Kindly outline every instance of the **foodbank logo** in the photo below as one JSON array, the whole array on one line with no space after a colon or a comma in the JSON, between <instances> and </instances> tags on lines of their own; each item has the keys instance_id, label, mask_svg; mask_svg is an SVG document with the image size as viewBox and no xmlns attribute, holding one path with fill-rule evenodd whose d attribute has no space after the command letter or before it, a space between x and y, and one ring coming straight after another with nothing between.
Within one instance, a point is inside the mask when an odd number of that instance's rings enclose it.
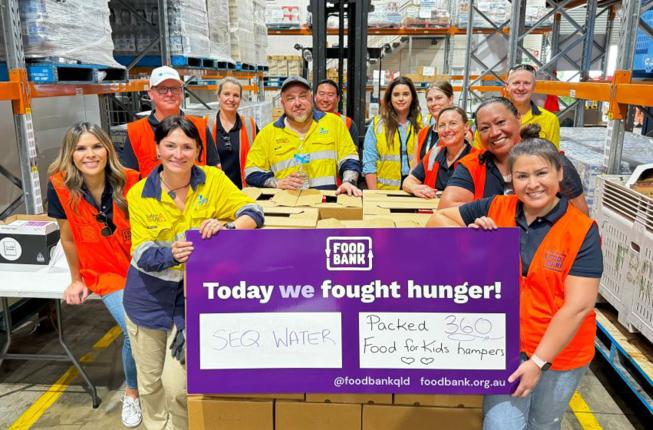
<instances>
[{"instance_id":1,"label":"foodbank logo","mask_svg":"<svg viewBox=\"0 0 653 430\"><path fill-rule=\"evenodd\" d=\"M356 237L350 236L333 236L327 238L325 250L327 271L371 271L373 266L373 261L372 238L360 236Z\"/></svg>"}]
</instances>

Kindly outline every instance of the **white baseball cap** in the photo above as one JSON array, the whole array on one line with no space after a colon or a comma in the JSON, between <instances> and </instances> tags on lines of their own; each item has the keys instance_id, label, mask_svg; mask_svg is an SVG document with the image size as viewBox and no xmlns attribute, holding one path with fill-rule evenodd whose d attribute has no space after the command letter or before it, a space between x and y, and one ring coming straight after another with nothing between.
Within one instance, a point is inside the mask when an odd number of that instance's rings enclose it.
<instances>
[{"instance_id":1,"label":"white baseball cap","mask_svg":"<svg viewBox=\"0 0 653 430\"><path fill-rule=\"evenodd\" d=\"M178 72L174 69L168 66L160 66L162 67L155 68L150 75L149 84L150 87L154 87L158 85L162 82L168 80L174 80L178 82L183 85L184 82L182 81Z\"/></svg>"}]
</instances>

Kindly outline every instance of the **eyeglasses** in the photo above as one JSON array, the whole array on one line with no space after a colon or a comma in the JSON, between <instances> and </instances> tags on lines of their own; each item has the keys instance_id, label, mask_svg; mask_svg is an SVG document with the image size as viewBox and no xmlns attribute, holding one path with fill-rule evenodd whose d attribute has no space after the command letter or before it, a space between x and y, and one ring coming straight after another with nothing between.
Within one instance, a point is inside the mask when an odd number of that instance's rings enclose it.
<instances>
[{"instance_id":1,"label":"eyeglasses","mask_svg":"<svg viewBox=\"0 0 653 430\"><path fill-rule=\"evenodd\" d=\"M228 133L222 136L224 151L228 152L232 152L233 148L231 142L230 136Z\"/></svg>"},{"instance_id":2,"label":"eyeglasses","mask_svg":"<svg viewBox=\"0 0 653 430\"><path fill-rule=\"evenodd\" d=\"M158 86L152 88L160 95L165 95L169 92L174 95L178 95L181 94L182 88L183 87L178 86L172 87Z\"/></svg>"},{"instance_id":3,"label":"eyeglasses","mask_svg":"<svg viewBox=\"0 0 653 430\"><path fill-rule=\"evenodd\" d=\"M524 70L532 73L536 73L536 68L529 64L520 63L513 66L509 69L509 71L513 71Z\"/></svg>"},{"instance_id":4,"label":"eyeglasses","mask_svg":"<svg viewBox=\"0 0 653 430\"><path fill-rule=\"evenodd\" d=\"M103 212L99 212L96 216L96 221L102 224L104 224L104 226L101 231L101 235L104 237L108 237L108 236L112 235L113 231L111 227L109 226L107 214Z\"/></svg>"}]
</instances>

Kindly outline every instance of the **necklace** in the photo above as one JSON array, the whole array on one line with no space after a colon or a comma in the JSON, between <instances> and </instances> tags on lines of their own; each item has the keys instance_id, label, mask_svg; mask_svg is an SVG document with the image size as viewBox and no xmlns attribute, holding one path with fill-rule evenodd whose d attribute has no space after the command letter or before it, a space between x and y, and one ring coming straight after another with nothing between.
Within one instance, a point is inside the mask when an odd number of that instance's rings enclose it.
<instances>
[{"instance_id":1,"label":"necklace","mask_svg":"<svg viewBox=\"0 0 653 430\"><path fill-rule=\"evenodd\" d=\"M180 186L176 188L171 188L164 179L162 173L159 176L164 185L168 188L168 190L167 194L174 200L176 197L176 191L187 187L190 185L190 181L186 184L182 186Z\"/></svg>"}]
</instances>

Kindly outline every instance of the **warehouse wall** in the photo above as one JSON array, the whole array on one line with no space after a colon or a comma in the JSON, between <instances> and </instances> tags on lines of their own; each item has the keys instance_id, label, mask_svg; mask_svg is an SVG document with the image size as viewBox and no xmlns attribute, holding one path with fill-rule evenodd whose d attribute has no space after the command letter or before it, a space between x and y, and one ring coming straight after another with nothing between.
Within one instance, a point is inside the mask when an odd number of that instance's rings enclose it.
<instances>
[{"instance_id":1,"label":"warehouse wall","mask_svg":"<svg viewBox=\"0 0 653 430\"><path fill-rule=\"evenodd\" d=\"M64 133L69 126L79 121L86 121L100 124L99 104L97 96L86 96L80 95L72 97L59 97L36 99L32 99L32 107L34 128L37 147L42 192L44 200L47 182L47 168L54 158L59 150ZM18 152L12 110L10 102L0 102L0 135L2 139L0 143L0 164L19 178L21 174L19 164ZM22 191L15 186L4 177L0 175L0 213L18 197L22 195ZM24 211L23 206L17 211Z\"/></svg>"}]
</instances>

